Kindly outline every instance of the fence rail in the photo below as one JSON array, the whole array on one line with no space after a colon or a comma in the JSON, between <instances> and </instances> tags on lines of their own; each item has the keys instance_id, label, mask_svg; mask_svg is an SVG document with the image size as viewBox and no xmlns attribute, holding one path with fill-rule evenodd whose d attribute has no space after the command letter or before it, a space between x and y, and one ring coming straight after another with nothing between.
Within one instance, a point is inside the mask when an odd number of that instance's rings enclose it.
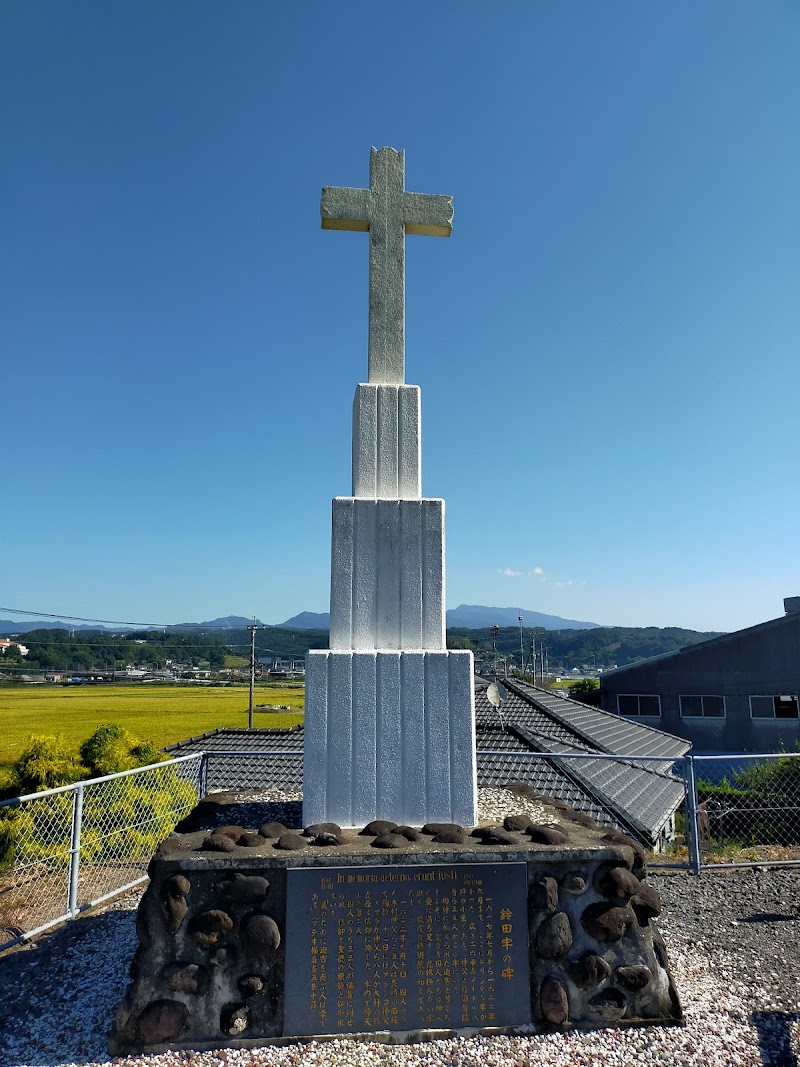
<instances>
[{"instance_id":1,"label":"fence rail","mask_svg":"<svg viewBox=\"0 0 800 1067\"><path fill-rule=\"evenodd\" d=\"M302 750L267 749L258 751L214 751L194 753L149 766L0 802L0 952L147 880L147 866L156 846L204 795L219 789L240 790L274 787L278 781L285 792L299 795L302 787ZM710 868L800 863L800 810L800 754L779 754L669 757L623 756L601 753L530 753L500 749L479 751L478 757L506 759L535 785L538 766L558 765L587 790L604 823L620 818L610 805L602 811L602 790L593 788L606 772L625 773L625 768L650 768L671 791L678 814L677 835L665 853L652 857L651 866L683 867L696 874Z\"/></svg>"},{"instance_id":2,"label":"fence rail","mask_svg":"<svg viewBox=\"0 0 800 1067\"><path fill-rule=\"evenodd\" d=\"M0 950L41 932L147 880L146 868L156 846L195 805L200 797L204 754L197 753L164 762L21 797L0 803Z\"/></svg>"}]
</instances>

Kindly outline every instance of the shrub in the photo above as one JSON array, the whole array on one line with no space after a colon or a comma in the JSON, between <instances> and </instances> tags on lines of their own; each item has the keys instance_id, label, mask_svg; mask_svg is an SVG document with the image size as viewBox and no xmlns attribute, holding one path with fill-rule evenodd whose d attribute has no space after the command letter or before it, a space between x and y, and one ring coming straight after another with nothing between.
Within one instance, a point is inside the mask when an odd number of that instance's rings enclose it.
<instances>
[{"instance_id":1,"label":"shrub","mask_svg":"<svg viewBox=\"0 0 800 1067\"><path fill-rule=\"evenodd\" d=\"M90 776L99 777L162 761L166 757L158 751L151 742L143 742L129 734L127 730L115 723L107 723L97 727L93 734L80 745L81 758L88 769Z\"/></svg>"},{"instance_id":2,"label":"shrub","mask_svg":"<svg viewBox=\"0 0 800 1067\"><path fill-rule=\"evenodd\" d=\"M18 795L45 790L72 783L83 777L85 772L76 753L67 747L63 738L59 736L36 736L31 739L31 743L13 765L12 774Z\"/></svg>"}]
</instances>

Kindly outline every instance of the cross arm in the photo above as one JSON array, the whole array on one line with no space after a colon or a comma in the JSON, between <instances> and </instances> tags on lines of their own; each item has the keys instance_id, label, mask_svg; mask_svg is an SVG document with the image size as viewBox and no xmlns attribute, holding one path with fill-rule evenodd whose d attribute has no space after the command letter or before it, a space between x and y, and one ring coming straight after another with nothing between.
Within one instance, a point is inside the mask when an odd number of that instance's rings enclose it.
<instances>
[{"instance_id":1,"label":"cross arm","mask_svg":"<svg viewBox=\"0 0 800 1067\"><path fill-rule=\"evenodd\" d=\"M369 211L369 190L341 187L323 187L321 199L321 227L325 229L368 231L370 226Z\"/></svg>"},{"instance_id":2,"label":"cross arm","mask_svg":"<svg viewBox=\"0 0 800 1067\"><path fill-rule=\"evenodd\" d=\"M450 237L452 230L453 209L452 197L448 196L404 192L403 215L406 234Z\"/></svg>"}]
</instances>

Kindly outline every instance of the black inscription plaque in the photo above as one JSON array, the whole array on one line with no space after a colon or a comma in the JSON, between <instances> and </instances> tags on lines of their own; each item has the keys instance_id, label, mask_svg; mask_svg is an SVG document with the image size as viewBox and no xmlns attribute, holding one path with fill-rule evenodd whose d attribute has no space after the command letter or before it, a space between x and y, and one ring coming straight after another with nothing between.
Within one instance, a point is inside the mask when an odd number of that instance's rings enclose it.
<instances>
[{"instance_id":1,"label":"black inscription plaque","mask_svg":"<svg viewBox=\"0 0 800 1067\"><path fill-rule=\"evenodd\" d=\"M392 866L291 869L287 873L285 1008L284 1034L303 1035L429 1028L519 1025L530 1021L526 864L475 864Z\"/></svg>"}]
</instances>

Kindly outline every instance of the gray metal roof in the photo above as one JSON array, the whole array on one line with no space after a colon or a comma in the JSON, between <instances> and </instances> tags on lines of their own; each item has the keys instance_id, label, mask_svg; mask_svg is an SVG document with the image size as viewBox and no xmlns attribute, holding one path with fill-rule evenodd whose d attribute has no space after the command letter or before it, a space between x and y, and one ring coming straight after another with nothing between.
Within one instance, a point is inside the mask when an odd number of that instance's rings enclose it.
<instances>
[{"instance_id":1,"label":"gray metal roof","mask_svg":"<svg viewBox=\"0 0 800 1067\"><path fill-rule=\"evenodd\" d=\"M475 680L476 739L479 786L502 786L511 781L524 781L541 794L557 797L605 825L621 827L647 844L654 843L664 825L684 798L683 782L671 774L671 761L685 753L691 744L669 734L525 684L504 682L508 694L501 711L502 720L486 698L486 681ZM208 789L264 788L268 784L287 790L302 790L302 760L303 726L286 729L219 729L169 747L168 752L179 754L202 750L213 754L208 766ZM635 757L664 756L664 762L651 763ZM616 758L579 758L581 754L605 754ZM577 758L557 759L560 754Z\"/></svg>"},{"instance_id":2,"label":"gray metal roof","mask_svg":"<svg viewBox=\"0 0 800 1067\"><path fill-rule=\"evenodd\" d=\"M500 710L508 733L518 737L521 751L580 756L581 752L598 756L604 753L617 758L551 759L516 757L496 757L503 771L515 764L520 772L515 776L539 788L535 779L546 777L549 788L540 790L559 797L603 823L618 822L646 843L654 842L665 823L683 800L684 783L671 774L672 760L684 754L691 747L688 742L652 728L646 727L526 684L504 681L508 696ZM486 700L486 684L477 683L475 694L479 778L481 782L481 749L504 747L495 745L499 728L498 712ZM660 763L631 757L657 756L666 758ZM550 774L541 769L542 763L551 766ZM486 724L497 724L488 735Z\"/></svg>"},{"instance_id":3,"label":"gray metal roof","mask_svg":"<svg viewBox=\"0 0 800 1067\"><path fill-rule=\"evenodd\" d=\"M683 739L647 725L638 723L612 713L588 706L552 691L545 690L523 683L514 682L514 687L529 700L546 711L567 728L579 732L588 743L603 751L632 756L681 756L689 750L691 743Z\"/></svg>"}]
</instances>

